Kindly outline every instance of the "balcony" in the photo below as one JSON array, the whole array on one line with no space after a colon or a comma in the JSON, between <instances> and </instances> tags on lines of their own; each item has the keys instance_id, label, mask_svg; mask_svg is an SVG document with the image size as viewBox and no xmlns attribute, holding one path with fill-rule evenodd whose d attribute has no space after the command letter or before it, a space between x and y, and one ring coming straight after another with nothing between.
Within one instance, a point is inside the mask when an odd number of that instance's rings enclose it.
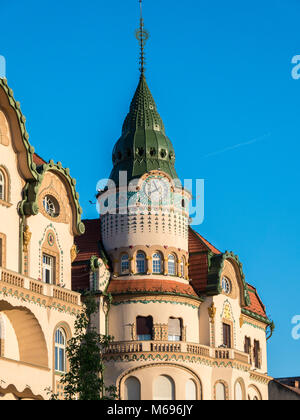
<instances>
[{"instance_id":1,"label":"balcony","mask_svg":"<svg viewBox=\"0 0 300 420\"><path fill-rule=\"evenodd\" d=\"M249 355L234 349L218 349L193 343L163 341L165 342L155 341L133 341L129 342L114 342L110 344L106 350L106 359L110 359L115 355L122 356L120 355L146 353L150 354L157 353L163 353L182 354L190 356L199 356L213 360L228 361L230 360L245 364L250 365Z\"/></svg>"},{"instance_id":2,"label":"balcony","mask_svg":"<svg viewBox=\"0 0 300 420\"><path fill-rule=\"evenodd\" d=\"M0 267L0 284L1 288L12 289L16 292L25 294L26 291L31 292L30 296L36 299L42 299L43 296L47 306L65 307L67 305L76 307L81 306L80 294L60 287L59 286L47 284L37 280L32 279Z\"/></svg>"}]
</instances>

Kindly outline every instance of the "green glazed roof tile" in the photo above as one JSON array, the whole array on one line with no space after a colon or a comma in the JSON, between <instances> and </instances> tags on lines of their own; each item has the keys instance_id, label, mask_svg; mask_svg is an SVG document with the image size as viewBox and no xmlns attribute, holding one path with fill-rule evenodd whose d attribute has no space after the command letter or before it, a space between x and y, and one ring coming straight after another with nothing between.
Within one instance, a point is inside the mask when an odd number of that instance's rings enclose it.
<instances>
[{"instance_id":1,"label":"green glazed roof tile","mask_svg":"<svg viewBox=\"0 0 300 420\"><path fill-rule=\"evenodd\" d=\"M175 153L171 142L166 135L163 122L157 111L157 107L147 84L144 74L141 74L138 86L131 103L129 112L124 122L122 130L122 134L115 146L113 152L113 162L114 166L110 177L118 186L120 171L127 171L128 178L128 182L134 178L138 178L147 172L154 170L161 170L165 172L174 179L178 178L174 165L175 163Z\"/></svg>"}]
</instances>

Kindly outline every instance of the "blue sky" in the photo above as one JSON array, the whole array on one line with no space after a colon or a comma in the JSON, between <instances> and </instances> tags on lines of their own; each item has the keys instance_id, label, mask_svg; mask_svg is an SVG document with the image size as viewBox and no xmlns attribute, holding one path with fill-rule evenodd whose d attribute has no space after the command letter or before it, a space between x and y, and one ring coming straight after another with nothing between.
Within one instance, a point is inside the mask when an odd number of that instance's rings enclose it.
<instances>
[{"instance_id":1,"label":"blue sky","mask_svg":"<svg viewBox=\"0 0 300 420\"><path fill-rule=\"evenodd\" d=\"M275 377L300 375L299 357L300 341L291 339L292 317L300 313L299 223L300 81L291 78L292 57L300 53L299 15L300 5L299 0L227 0L192 0L185 2L166 0L144 0L145 27L152 33L147 48L147 80L176 151L176 168L181 178L205 178L205 221L196 229L221 250L234 250L243 262L247 281L256 286L277 328L268 348L269 373ZM26 116L31 143L43 158L62 162L77 180L81 203L86 218L96 217L95 207L88 203L93 200L97 181L109 175L111 168L111 151L121 132L121 127L138 81L138 49L133 30L138 26L139 12L137 0L88 0L84 2L76 0L52 1L15 0L1 4L0 52L7 60L7 79ZM232 147L242 143L248 143L239 147Z\"/></svg>"}]
</instances>

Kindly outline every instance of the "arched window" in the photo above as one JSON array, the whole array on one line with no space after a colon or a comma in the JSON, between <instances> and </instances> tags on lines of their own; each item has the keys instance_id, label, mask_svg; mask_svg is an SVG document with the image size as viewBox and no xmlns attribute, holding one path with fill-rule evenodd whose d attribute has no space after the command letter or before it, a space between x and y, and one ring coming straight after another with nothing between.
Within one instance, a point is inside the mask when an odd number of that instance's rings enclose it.
<instances>
[{"instance_id":1,"label":"arched window","mask_svg":"<svg viewBox=\"0 0 300 420\"><path fill-rule=\"evenodd\" d=\"M180 275L183 279L185 276L185 267L186 261L184 256L183 255L180 265Z\"/></svg>"},{"instance_id":2,"label":"arched window","mask_svg":"<svg viewBox=\"0 0 300 420\"><path fill-rule=\"evenodd\" d=\"M145 341L150 340L152 339L153 325L153 320L151 316L147 317L138 316L136 319L137 339L140 341Z\"/></svg>"},{"instance_id":3,"label":"arched window","mask_svg":"<svg viewBox=\"0 0 300 420\"><path fill-rule=\"evenodd\" d=\"M238 401L245 399L243 397L243 391L241 383L238 381L237 383L236 381L235 388L235 400L239 400Z\"/></svg>"},{"instance_id":4,"label":"arched window","mask_svg":"<svg viewBox=\"0 0 300 420\"><path fill-rule=\"evenodd\" d=\"M161 254L157 252L157 253L154 254L152 260L153 268L152 272L154 273L152 274L162 274L163 271L162 256Z\"/></svg>"},{"instance_id":5,"label":"arched window","mask_svg":"<svg viewBox=\"0 0 300 420\"><path fill-rule=\"evenodd\" d=\"M220 382L219 381L216 385L216 400L220 400L221 401L226 400L226 388L224 384Z\"/></svg>"},{"instance_id":6,"label":"arched window","mask_svg":"<svg viewBox=\"0 0 300 420\"><path fill-rule=\"evenodd\" d=\"M44 209L49 216L55 218L56 218L59 216L60 212L60 207L58 202L56 198L50 195L46 195L43 200L43 203Z\"/></svg>"},{"instance_id":7,"label":"arched window","mask_svg":"<svg viewBox=\"0 0 300 420\"><path fill-rule=\"evenodd\" d=\"M175 400L175 386L174 381L170 377L163 375L161 375L155 380L154 385L154 400L163 400L161 401Z\"/></svg>"},{"instance_id":8,"label":"arched window","mask_svg":"<svg viewBox=\"0 0 300 420\"><path fill-rule=\"evenodd\" d=\"M171 254L171 255L168 256L168 274L170 275L174 275L175 277L176 273L176 260L175 256Z\"/></svg>"},{"instance_id":9,"label":"arched window","mask_svg":"<svg viewBox=\"0 0 300 420\"><path fill-rule=\"evenodd\" d=\"M125 274L129 272L129 259L128 254L124 254L123 256L122 254L121 261L121 274Z\"/></svg>"},{"instance_id":10,"label":"arched window","mask_svg":"<svg viewBox=\"0 0 300 420\"><path fill-rule=\"evenodd\" d=\"M181 319L171 318L169 318L168 323L168 340L171 341L181 341L181 327L182 327L181 323Z\"/></svg>"},{"instance_id":11,"label":"arched window","mask_svg":"<svg viewBox=\"0 0 300 420\"><path fill-rule=\"evenodd\" d=\"M4 174L2 170L0 170L0 200L5 201L6 201L6 191L5 178Z\"/></svg>"},{"instance_id":12,"label":"arched window","mask_svg":"<svg viewBox=\"0 0 300 420\"><path fill-rule=\"evenodd\" d=\"M186 400L197 400L197 388L195 382L191 379L189 379L186 383Z\"/></svg>"},{"instance_id":13,"label":"arched window","mask_svg":"<svg viewBox=\"0 0 300 420\"><path fill-rule=\"evenodd\" d=\"M140 382L137 378L133 377L129 377L125 382L124 387L124 400L129 400L133 401L140 400L141 398L141 387Z\"/></svg>"},{"instance_id":14,"label":"arched window","mask_svg":"<svg viewBox=\"0 0 300 420\"><path fill-rule=\"evenodd\" d=\"M232 289L231 281L228 278L224 277L222 279L222 289L225 294L229 295L231 293Z\"/></svg>"},{"instance_id":15,"label":"arched window","mask_svg":"<svg viewBox=\"0 0 300 420\"><path fill-rule=\"evenodd\" d=\"M136 270L137 274L145 274L146 272L146 258L144 253L142 252L138 252L136 256Z\"/></svg>"},{"instance_id":16,"label":"arched window","mask_svg":"<svg viewBox=\"0 0 300 420\"><path fill-rule=\"evenodd\" d=\"M56 330L55 337L55 371L60 372L66 372L66 336L64 330L60 328Z\"/></svg>"}]
</instances>

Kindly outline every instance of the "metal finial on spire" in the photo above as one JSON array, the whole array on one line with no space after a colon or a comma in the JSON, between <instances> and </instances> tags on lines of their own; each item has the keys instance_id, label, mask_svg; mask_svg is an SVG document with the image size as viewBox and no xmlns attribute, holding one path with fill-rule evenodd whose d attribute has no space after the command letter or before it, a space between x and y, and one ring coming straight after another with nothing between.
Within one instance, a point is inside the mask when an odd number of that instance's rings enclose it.
<instances>
[{"instance_id":1,"label":"metal finial on spire","mask_svg":"<svg viewBox=\"0 0 300 420\"><path fill-rule=\"evenodd\" d=\"M144 50L146 43L149 38L149 33L144 27L144 23L142 11L142 0L139 0L140 6L140 28L136 30L136 38L139 42L140 48L140 72L143 74L145 71L145 54Z\"/></svg>"}]
</instances>

